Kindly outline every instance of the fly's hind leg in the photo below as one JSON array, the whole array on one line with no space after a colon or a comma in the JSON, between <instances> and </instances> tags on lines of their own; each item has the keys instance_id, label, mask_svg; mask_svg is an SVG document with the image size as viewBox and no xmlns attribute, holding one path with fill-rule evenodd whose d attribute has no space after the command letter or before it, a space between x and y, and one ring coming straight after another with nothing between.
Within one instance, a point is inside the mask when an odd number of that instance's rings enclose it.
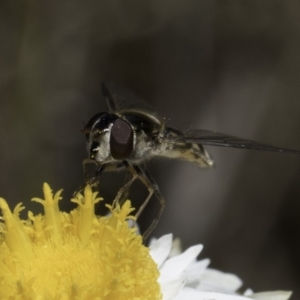
<instances>
[{"instance_id":1,"label":"fly's hind leg","mask_svg":"<svg viewBox=\"0 0 300 300\"><path fill-rule=\"evenodd\" d=\"M143 234L143 239L146 240L147 238L156 226L163 212L165 205L165 201L156 183L150 173L146 171L147 170L142 167L137 165L131 164L126 161L127 162L124 162L125 167L133 174L133 177L138 177L141 182L146 186L149 192L148 196L147 197L144 201L140 208L138 210L135 216L137 220L141 214L144 210L146 206L149 202L153 195L154 194L158 200L160 205L160 208L158 212L148 228L147 229Z\"/></svg>"}]
</instances>

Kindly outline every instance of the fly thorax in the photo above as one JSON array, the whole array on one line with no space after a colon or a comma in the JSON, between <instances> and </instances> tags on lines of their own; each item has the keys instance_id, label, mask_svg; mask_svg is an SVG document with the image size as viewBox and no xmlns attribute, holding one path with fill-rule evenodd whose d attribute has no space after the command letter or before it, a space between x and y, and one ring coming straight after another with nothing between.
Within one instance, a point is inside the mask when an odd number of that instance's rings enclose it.
<instances>
[{"instance_id":1,"label":"fly thorax","mask_svg":"<svg viewBox=\"0 0 300 300\"><path fill-rule=\"evenodd\" d=\"M132 156L133 159L138 159L145 158L150 154L153 149L153 141L146 135L144 131L137 131L135 135L135 145L134 150Z\"/></svg>"}]
</instances>

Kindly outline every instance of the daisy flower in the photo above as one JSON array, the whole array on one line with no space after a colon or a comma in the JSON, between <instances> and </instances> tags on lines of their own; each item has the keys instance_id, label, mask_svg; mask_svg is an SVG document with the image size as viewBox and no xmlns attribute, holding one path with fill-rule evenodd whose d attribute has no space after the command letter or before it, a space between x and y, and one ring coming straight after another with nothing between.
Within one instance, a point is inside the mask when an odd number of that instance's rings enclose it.
<instances>
[{"instance_id":1,"label":"daisy flower","mask_svg":"<svg viewBox=\"0 0 300 300\"><path fill-rule=\"evenodd\" d=\"M130 299L138 300L147 299L161 299L160 287L158 282L159 272L156 264L149 254L149 249L142 244L142 237L136 234L136 228L129 228L127 220L133 218L128 215L133 210L127 200L122 207L111 208L111 216L99 217L94 214L94 205L102 199L87 186L84 192L84 196L80 195L71 200L79 206L69 213L61 212L58 205L60 199L61 189L54 196L48 184L43 184L44 199L34 198L33 200L43 205L45 215L34 215L29 211L27 220L21 220L18 215L23 208L19 203L12 213L5 200L0 197L0 206L3 216L3 221L0 226L0 300L7 299L11 300L20 299L55 299L74 300L109 299L113 300Z\"/></svg>"},{"instance_id":2,"label":"daisy flower","mask_svg":"<svg viewBox=\"0 0 300 300\"><path fill-rule=\"evenodd\" d=\"M179 240L172 241L172 234L168 234L156 240L152 239L149 246L151 256L158 266L160 274L159 281L163 296L163 300L245 300L253 299L260 300L288 300L292 293L287 291L281 291L254 293L249 289L245 291L244 295L238 294L237 291L242 285L242 280L235 275L208 268L210 262L209 258L197 261L196 258L204 247L200 244L189 248L181 254L180 244Z\"/></svg>"},{"instance_id":3,"label":"daisy flower","mask_svg":"<svg viewBox=\"0 0 300 300\"><path fill-rule=\"evenodd\" d=\"M87 185L83 196L79 194L70 201L77 203L78 207L69 213L59 211L59 200L61 200L61 190L53 194L48 184L43 185L44 199L33 198L33 201L40 203L44 209L44 214L35 215L30 211L26 220L20 219L19 213L25 208L19 203L12 212L4 199L0 198L0 207L3 216L0 222L0 299L7 300L23 299L88 300L96 299L111 300L131 299L136 300L158 299L191 300L244 300L248 299L267 300L287 300L292 293L284 292L253 293L250 289L240 296L236 292L242 284L238 277L208 268L209 260L196 260L203 247L199 245L194 246L181 253L178 240L172 241L172 235L166 235L156 240L152 240L149 247L143 245L142 237L137 233L137 229L127 225L135 221L130 214L133 210L128 200L123 206L109 207L111 212L109 216L100 217L94 214L94 205L102 200Z\"/></svg>"}]
</instances>

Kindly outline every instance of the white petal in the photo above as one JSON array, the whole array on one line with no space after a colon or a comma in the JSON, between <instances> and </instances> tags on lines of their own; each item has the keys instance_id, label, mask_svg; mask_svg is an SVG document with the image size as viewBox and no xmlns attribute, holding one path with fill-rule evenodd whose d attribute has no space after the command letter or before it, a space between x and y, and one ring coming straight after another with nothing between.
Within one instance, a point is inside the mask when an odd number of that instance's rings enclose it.
<instances>
[{"instance_id":1,"label":"white petal","mask_svg":"<svg viewBox=\"0 0 300 300\"><path fill-rule=\"evenodd\" d=\"M157 241L157 238L153 237L152 236L148 245L148 249L149 248Z\"/></svg>"},{"instance_id":2,"label":"white petal","mask_svg":"<svg viewBox=\"0 0 300 300\"><path fill-rule=\"evenodd\" d=\"M131 228L136 228L136 234L139 235L141 234L140 229L136 221L135 221L131 219L127 220L128 227ZM111 215L111 213L108 213L107 216Z\"/></svg>"},{"instance_id":3,"label":"white petal","mask_svg":"<svg viewBox=\"0 0 300 300\"><path fill-rule=\"evenodd\" d=\"M211 269L206 269L203 274L201 278L201 282L197 288L204 291L208 291L225 292L230 293L234 292L242 286L242 280L235 275L234 274L226 273L217 270Z\"/></svg>"},{"instance_id":4,"label":"white petal","mask_svg":"<svg viewBox=\"0 0 300 300\"><path fill-rule=\"evenodd\" d=\"M181 240L179 238L175 238L172 243L171 252L170 250L169 257L173 257L181 254L182 253L182 249Z\"/></svg>"},{"instance_id":5,"label":"white petal","mask_svg":"<svg viewBox=\"0 0 300 300\"><path fill-rule=\"evenodd\" d=\"M184 280L180 279L179 280L169 281L171 282L166 282L161 284L161 291L163 295L163 300L166 300L173 299L182 289L185 283Z\"/></svg>"},{"instance_id":6,"label":"white petal","mask_svg":"<svg viewBox=\"0 0 300 300\"><path fill-rule=\"evenodd\" d=\"M184 288L176 297L171 300L249 300L249 298L247 297L236 295L231 295L213 292L205 292L188 288Z\"/></svg>"},{"instance_id":7,"label":"white petal","mask_svg":"<svg viewBox=\"0 0 300 300\"><path fill-rule=\"evenodd\" d=\"M166 260L170 252L172 244L172 234L168 234L163 236L157 240L152 240L149 247L150 249L150 254L153 260L157 263L158 267L160 267L162 263Z\"/></svg>"},{"instance_id":8,"label":"white petal","mask_svg":"<svg viewBox=\"0 0 300 300\"><path fill-rule=\"evenodd\" d=\"M187 249L186 251L179 255L175 257L173 257L167 260L162 266L160 270L160 275L159 282L162 282L175 280L181 278L188 265L197 257L203 248L203 246L201 245L197 245Z\"/></svg>"},{"instance_id":9,"label":"white petal","mask_svg":"<svg viewBox=\"0 0 300 300\"><path fill-rule=\"evenodd\" d=\"M245 296L251 297L250 296L254 294L252 293L254 293L252 289L249 288L247 289L246 290L243 294Z\"/></svg>"},{"instance_id":10,"label":"white petal","mask_svg":"<svg viewBox=\"0 0 300 300\"><path fill-rule=\"evenodd\" d=\"M292 293L293 292L287 291L274 291L270 292L265 292L255 293L250 296L252 298L250 299L263 300L287 300L291 297Z\"/></svg>"},{"instance_id":11,"label":"white petal","mask_svg":"<svg viewBox=\"0 0 300 300\"><path fill-rule=\"evenodd\" d=\"M207 267L210 263L210 260L208 259L203 259L203 260L195 262L189 265L187 269L187 279L186 277L187 284L195 282L200 282L202 275Z\"/></svg>"}]
</instances>

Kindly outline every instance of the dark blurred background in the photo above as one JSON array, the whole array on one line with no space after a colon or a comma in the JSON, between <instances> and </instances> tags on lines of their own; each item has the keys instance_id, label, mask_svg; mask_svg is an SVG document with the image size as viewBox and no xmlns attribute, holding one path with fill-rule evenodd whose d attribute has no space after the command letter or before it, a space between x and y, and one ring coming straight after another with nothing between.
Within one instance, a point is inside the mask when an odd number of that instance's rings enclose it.
<instances>
[{"instance_id":1,"label":"dark blurred background","mask_svg":"<svg viewBox=\"0 0 300 300\"><path fill-rule=\"evenodd\" d=\"M1 156L0 194L13 206L22 200L32 211L37 208L28 201L35 196L42 196L42 182L47 181L55 191L63 187L65 200L83 183L81 160L86 157L85 140L80 131L83 121L87 121L95 113L106 109L101 92L101 83L105 78L121 83L155 106L161 115L170 119L169 124L184 130L192 128L209 129L288 148L300 149L300 2L293 0L280 1L196 0L174 1L117 1L20 1L2 0L0 4L0 116ZM245 287L252 287L255 291L280 289L295 290L294 300L300 296L300 239L300 189L299 184L300 158L296 155L207 147L217 164L214 169L205 171L185 162L166 160L153 160L148 164L150 171L157 181L168 205L162 219L155 231L154 237L171 232L182 240L184 248L197 243L203 243L205 247L201 257L209 257L212 261L211 267L238 274L245 282ZM113 174L109 174L106 184L102 184L101 194L109 200L117 191ZM66 200L60 204L66 210L71 208Z\"/></svg>"}]
</instances>

